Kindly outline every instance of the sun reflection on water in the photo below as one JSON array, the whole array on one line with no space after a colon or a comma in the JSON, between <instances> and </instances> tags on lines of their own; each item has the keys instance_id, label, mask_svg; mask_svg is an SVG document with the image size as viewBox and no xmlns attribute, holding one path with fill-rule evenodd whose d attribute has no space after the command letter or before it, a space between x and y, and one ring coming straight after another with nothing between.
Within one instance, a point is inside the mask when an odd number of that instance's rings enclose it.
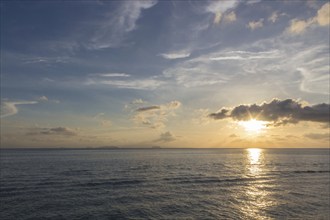
<instances>
[{"instance_id":1,"label":"sun reflection on water","mask_svg":"<svg viewBox=\"0 0 330 220\"><path fill-rule=\"evenodd\" d=\"M254 176L261 172L262 159L262 149L256 148L249 148L248 150L247 148L248 156L247 154L249 165L247 165L247 167L250 173L248 174Z\"/></svg>"},{"instance_id":2,"label":"sun reflection on water","mask_svg":"<svg viewBox=\"0 0 330 220\"><path fill-rule=\"evenodd\" d=\"M267 189L272 186L272 183L268 180L264 178L266 172L265 167L264 149L256 148L250 148L246 150L246 171L245 175L249 176L251 179L248 184L244 188L243 198L242 203L241 210L247 219L268 219L265 215L264 210L272 206L276 203L271 197L272 192Z\"/></svg>"},{"instance_id":3,"label":"sun reflection on water","mask_svg":"<svg viewBox=\"0 0 330 220\"><path fill-rule=\"evenodd\" d=\"M260 160L261 152L262 150L258 148L250 148L246 150L248 151L248 156L249 158L250 164L260 164Z\"/></svg>"}]
</instances>

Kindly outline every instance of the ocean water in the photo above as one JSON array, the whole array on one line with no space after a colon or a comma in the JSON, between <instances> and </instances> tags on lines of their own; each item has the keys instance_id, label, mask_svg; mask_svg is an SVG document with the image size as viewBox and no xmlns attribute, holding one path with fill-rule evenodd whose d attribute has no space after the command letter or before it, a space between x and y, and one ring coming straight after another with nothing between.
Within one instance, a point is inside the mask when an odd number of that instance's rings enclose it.
<instances>
[{"instance_id":1,"label":"ocean water","mask_svg":"<svg viewBox=\"0 0 330 220\"><path fill-rule=\"evenodd\" d=\"M0 150L1 183L0 188L0 219L115 219L330 219L330 162L329 149L158 149L70 150Z\"/></svg>"}]
</instances>

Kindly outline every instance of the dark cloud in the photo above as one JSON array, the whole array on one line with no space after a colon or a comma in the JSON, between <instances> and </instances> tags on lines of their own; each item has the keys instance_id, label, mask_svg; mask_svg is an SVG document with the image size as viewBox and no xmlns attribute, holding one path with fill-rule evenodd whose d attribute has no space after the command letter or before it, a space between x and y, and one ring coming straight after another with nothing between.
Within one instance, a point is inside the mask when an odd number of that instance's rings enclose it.
<instances>
[{"instance_id":1,"label":"dark cloud","mask_svg":"<svg viewBox=\"0 0 330 220\"><path fill-rule=\"evenodd\" d=\"M230 111L226 109L222 109L216 113L212 113L208 116L214 119L223 119L228 117L228 112Z\"/></svg>"},{"instance_id":2,"label":"dark cloud","mask_svg":"<svg viewBox=\"0 0 330 220\"><path fill-rule=\"evenodd\" d=\"M176 137L170 132L168 131L164 133L161 133L159 138L154 141L156 142L168 142L175 141L176 139Z\"/></svg>"},{"instance_id":3,"label":"dark cloud","mask_svg":"<svg viewBox=\"0 0 330 220\"><path fill-rule=\"evenodd\" d=\"M53 128L34 128L33 131L27 133L27 135L56 135L71 136L75 136L78 134L75 131L69 128L63 127L57 127Z\"/></svg>"},{"instance_id":4,"label":"dark cloud","mask_svg":"<svg viewBox=\"0 0 330 220\"><path fill-rule=\"evenodd\" d=\"M232 134L227 137L234 138L239 137L235 134Z\"/></svg>"},{"instance_id":5,"label":"dark cloud","mask_svg":"<svg viewBox=\"0 0 330 220\"><path fill-rule=\"evenodd\" d=\"M304 105L300 102L292 99L288 99L284 100L273 99L270 103L264 103L260 105L256 104L246 105L240 105L233 108L223 108L218 112L209 114L209 117L216 120L228 118L232 118L233 120L244 121L252 119L250 118L255 118L259 120L271 122L275 126L288 124L289 122L294 124L300 121L309 121L314 122L329 123L329 114L330 110L329 105L325 103L313 105Z\"/></svg>"},{"instance_id":6,"label":"dark cloud","mask_svg":"<svg viewBox=\"0 0 330 220\"><path fill-rule=\"evenodd\" d=\"M154 105L154 106L143 107L136 109L137 112L141 112L153 110L157 110L160 109L160 106L158 106Z\"/></svg>"}]
</instances>

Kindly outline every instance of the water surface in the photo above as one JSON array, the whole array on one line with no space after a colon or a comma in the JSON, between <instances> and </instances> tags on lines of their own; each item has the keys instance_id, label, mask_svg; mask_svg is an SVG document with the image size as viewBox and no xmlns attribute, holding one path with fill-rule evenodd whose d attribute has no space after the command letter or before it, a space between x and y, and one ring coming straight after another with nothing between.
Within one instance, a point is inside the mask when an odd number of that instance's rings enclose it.
<instances>
[{"instance_id":1,"label":"water surface","mask_svg":"<svg viewBox=\"0 0 330 220\"><path fill-rule=\"evenodd\" d=\"M167 219L283 219L287 218L306 219L330 219L329 205L330 167L329 149L158 149L66 150L47 150L0 150L1 179L0 192L0 219Z\"/></svg>"}]
</instances>

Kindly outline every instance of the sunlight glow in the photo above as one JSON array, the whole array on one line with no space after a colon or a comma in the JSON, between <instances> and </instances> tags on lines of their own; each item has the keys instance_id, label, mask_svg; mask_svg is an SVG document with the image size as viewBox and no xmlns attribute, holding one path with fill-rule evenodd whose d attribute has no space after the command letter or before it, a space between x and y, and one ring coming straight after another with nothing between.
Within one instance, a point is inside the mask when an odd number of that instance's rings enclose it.
<instances>
[{"instance_id":1,"label":"sunlight glow","mask_svg":"<svg viewBox=\"0 0 330 220\"><path fill-rule=\"evenodd\" d=\"M248 121L243 121L239 122L239 126L240 125L245 128L246 131L251 132L258 133L265 129L266 127L267 122L261 121L259 121L255 119L252 119Z\"/></svg>"}]
</instances>

